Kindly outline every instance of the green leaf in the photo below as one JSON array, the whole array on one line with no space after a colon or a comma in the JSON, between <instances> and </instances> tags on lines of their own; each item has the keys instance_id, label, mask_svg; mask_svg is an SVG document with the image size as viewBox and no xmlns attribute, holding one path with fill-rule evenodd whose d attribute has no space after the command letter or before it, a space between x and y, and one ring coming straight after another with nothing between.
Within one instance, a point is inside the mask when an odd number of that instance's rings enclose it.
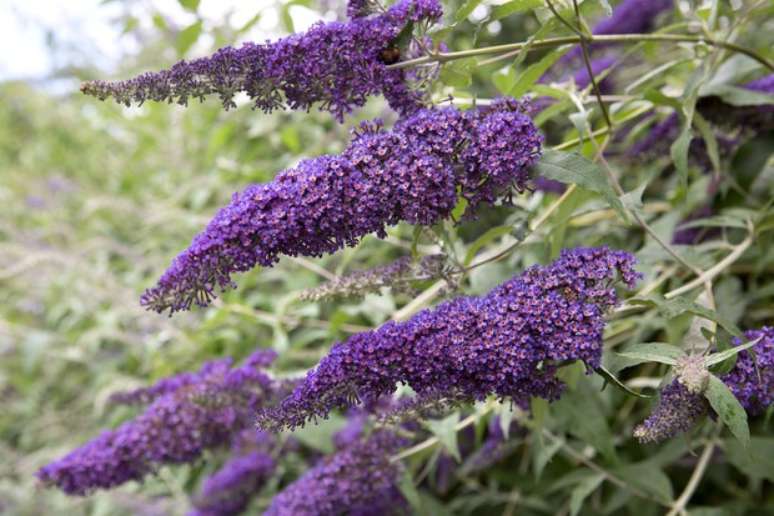
<instances>
[{"instance_id":1,"label":"green leaf","mask_svg":"<svg viewBox=\"0 0 774 516\"><path fill-rule=\"evenodd\" d=\"M547 54L540 60L528 66L520 75L516 83L507 94L514 97L520 97L525 94L556 61L570 49L567 48L559 48Z\"/></svg>"},{"instance_id":2,"label":"green leaf","mask_svg":"<svg viewBox=\"0 0 774 516\"><path fill-rule=\"evenodd\" d=\"M570 184L576 184L583 188L603 195L611 207L625 220L627 219L622 203L609 184L603 170L598 166L577 153L571 153L545 149L540 161L535 167L536 173L541 176Z\"/></svg>"},{"instance_id":3,"label":"green leaf","mask_svg":"<svg viewBox=\"0 0 774 516\"><path fill-rule=\"evenodd\" d=\"M744 350L748 349L756 345L759 339L756 340L748 342L742 345L736 346L726 350L709 355L705 359L705 366L708 367L720 363Z\"/></svg>"},{"instance_id":4,"label":"green leaf","mask_svg":"<svg viewBox=\"0 0 774 516\"><path fill-rule=\"evenodd\" d=\"M651 398L651 396L642 394L635 391L631 389L623 383L611 372L607 370L603 365L594 370L604 378L606 383L609 382L628 394L637 397L646 399Z\"/></svg>"},{"instance_id":5,"label":"green leaf","mask_svg":"<svg viewBox=\"0 0 774 516\"><path fill-rule=\"evenodd\" d=\"M765 168L770 158L774 152L774 131L757 133L755 136L740 146L734 155L730 167L730 171L731 175L744 190L749 190Z\"/></svg>"},{"instance_id":6,"label":"green leaf","mask_svg":"<svg viewBox=\"0 0 774 516\"><path fill-rule=\"evenodd\" d=\"M458 446L456 425L459 421L460 416L459 412L455 412L442 420L429 420L424 422L425 426L434 436L438 438L440 443L448 453L454 457L459 462L461 458Z\"/></svg>"},{"instance_id":7,"label":"green leaf","mask_svg":"<svg viewBox=\"0 0 774 516\"><path fill-rule=\"evenodd\" d=\"M472 82L472 69L475 63L470 59L461 59L463 60L454 61L444 64L440 72L440 79L442 83L457 88L467 88Z\"/></svg>"},{"instance_id":8,"label":"green leaf","mask_svg":"<svg viewBox=\"0 0 774 516\"><path fill-rule=\"evenodd\" d=\"M177 37L176 48L179 55L185 55L188 50L195 44L202 32L203 22L200 20L182 30Z\"/></svg>"},{"instance_id":9,"label":"green leaf","mask_svg":"<svg viewBox=\"0 0 774 516\"><path fill-rule=\"evenodd\" d=\"M600 393L588 383L588 377L584 377L584 381L579 382L578 390L565 392L561 399L555 402L552 414L561 419L564 429L595 448L611 462L617 462L613 436L608 425L599 400Z\"/></svg>"},{"instance_id":10,"label":"green leaf","mask_svg":"<svg viewBox=\"0 0 774 516\"><path fill-rule=\"evenodd\" d=\"M286 31L290 33L294 33L295 31L293 19L290 13L290 8L293 4L283 4L280 9L280 19L283 27Z\"/></svg>"},{"instance_id":11,"label":"green leaf","mask_svg":"<svg viewBox=\"0 0 774 516\"><path fill-rule=\"evenodd\" d=\"M739 53L735 53L718 66L713 75L708 82L700 87L699 92L699 96L707 96L716 87L729 84L738 84L740 79L761 68L761 64L749 56Z\"/></svg>"},{"instance_id":12,"label":"green leaf","mask_svg":"<svg viewBox=\"0 0 774 516\"><path fill-rule=\"evenodd\" d=\"M678 110L680 109L682 104L679 99L672 97L667 96L663 94L660 90L651 88L644 93L644 98L652 102L657 105L661 105L671 107Z\"/></svg>"},{"instance_id":13,"label":"green leaf","mask_svg":"<svg viewBox=\"0 0 774 516\"><path fill-rule=\"evenodd\" d=\"M455 22L458 23L466 19L481 2L483 0L468 0L456 11L454 18Z\"/></svg>"},{"instance_id":14,"label":"green leaf","mask_svg":"<svg viewBox=\"0 0 774 516\"><path fill-rule=\"evenodd\" d=\"M178 0L178 3L185 9L190 11L195 12L197 11L200 3L200 0Z\"/></svg>"},{"instance_id":15,"label":"green leaf","mask_svg":"<svg viewBox=\"0 0 774 516\"><path fill-rule=\"evenodd\" d=\"M304 444L312 449L328 454L334 452L333 435L344 426L346 422L342 417L335 415L331 415L328 419L318 420L317 424L308 424L301 428L294 431L292 435Z\"/></svg>"},{"instance_id":16,"label":"green leaf","mask_svg":"<svg viewBox=\"0 0 774 516\"><path fill-rule=\"evenodd\" d=\"M503 4L493 7L490 17L491 20L497 20L522 11L543 6L543 0L512 0Z\"/></svg>"},{"instance_id":17,"label":"green leaf","mask_svg":"<svg viewBox=\"0 0 774 516\"><path fill-rule=\"evenodd\" d=\"M699 131L706 145L707 153L709 157L714 171L719 174L720 172L720 162L718 144L714 131L710 125L699 113L695 113L694 118L694 124Z\"/></svg>"},{"instance_id":18,"label":"green leaf","mask_svg":"<svg viewBox=\"0 0 774 516\"><path fill-rule=\"evenodd\" d=\"M707 88L703 92L704 96L714 96L719 97L728 104L735 106L745 106L768 105L774 104L774 95L767 94L730 85L717 85Z\"/></svg>"},{"instance_id":19,"label":"green leaf","mask_svg":"<svg viewBox=\"0 0 774 516\"><path fill-rule=\"evenodd\" d=\"M598 488L600 484L604 481L605 477L604 473L595 473L581 481L571 492L570 501L570 512L571 516L576 516L580 510L585 499Z\"/></svg>"},{"instance_id":20,"label":"green leaf","mask_svg":"<svg viewBox=\"0 0 774 516\"><path fill-rule=\"evenodd\" d=\"M563 439L558 439L546 442L539 433L535 433L531 448L533 464L533 472L536 479L539 479L546 466L561 448L564 443Z\"/></svg>"},{"instance_id":21,"label":"green leaf","mask_svg":"<svg viewBox=\"0 0 774 516\"><path fill-rule=\"evenodd\" d=\"M643 491L651 493L664 502L668 502L672 501L674 494L671 482L669 478L658 464L648 461L638 463L630 464L612 470L613 473L624 480L633 487L637 487Z\"/></svg>"},{"instance_id":22,"label":"green leaf","mask_svg":"<svg viewBox=\"0 0 774 516\"><path fill-rule=\"evenodd\" d=\"M749 445L750 437L746 411L724 382L714 375L710 375L709 383L705 393L706 397L722 422L728 427L733 434L746 449Z\"/></svg>"},{"instance_id":23,"label":"green leaf","mask_svg":"<svg viewBox=\"0 0 774 516\"><path fill-rule=\"evenodd\" d=\"M686 355L683 350L675 346L664 343L646 343L628 347L625 350L617 354L624 358L639 361L638 363L649 362L656 362L671 365L675 365L678 359Z\"/></svg>"},{"instance_id":24,"label":"green leaf","mask_svg":"<svg viewBox=\"0 0 774 516\"><path fill-rule=\"evenodd\" d=\"M688 123L684 123L680 131L678 138L674 141L670 147L670 155L677 171L682 185L687 184L688 166L688 151L692 137L691 125Z\"/></svg>"},{"instance_id":25,"label":"green leaf","mask_svg":"<svg viewBox=\"0 0 774 516\"><path fill-rule=\"evenodd\" d=\"M765 478L774 483L774 438L770 437L757 437L753 436L750 440L749 448L745 448L739 441L730 439L725 441L724 450L729 461L737 468L746 475L752 478L757 479Z\"/></svg>"},{"instance_id":26,"label":"green leaf","mask_svg":"<svg viewBox=\"0 0 774 516\"><path fill-rule=\"evenodd\" d=\"M464 265L469 265L473 260L480 249L501 236L508 235L514 231L514 227L510 225L504 225L502 226L496 226L491 228L473 242L470 245L464 259Z\"/></svg>"},{"instance_id":27,"label":"green leaf","mask_svg":"<svg viewBox=\"0 0 774 516\"><path fill-rule=\"evenodd\" d=\"M515 68L510 65L496 72L492 76L492 82L501 94L506 94L515 86L517 79L517 74Z\"/></svg>"},{"instance_id":28,"label":"green leaf","mask_svg":"<svg viewBox=\"0 0 774 516\"><path fill-rule=\"evenodd\" d=\"M735 324L716 312L680 296L668 300L659 295L653 294L650 295L630 298L628 302L635 305L644 305L655 306L663 316L669 319L676 317L685 313L691 313L709 320L716 322L732 335L738 337L742 335L741 331Z\"/></svg>"},{"instance_id":29,"label":"green leaf","mask_svg":"<svg viewBox=\"0 0 774 516\"><path fill-rule=\"evenodd\" d=\"M421 514L422 506L421 498L412 478L410 473L407 469L401 478L398 486L401 492L413 510L415 514Z\"/></svg>"}]
</instances>

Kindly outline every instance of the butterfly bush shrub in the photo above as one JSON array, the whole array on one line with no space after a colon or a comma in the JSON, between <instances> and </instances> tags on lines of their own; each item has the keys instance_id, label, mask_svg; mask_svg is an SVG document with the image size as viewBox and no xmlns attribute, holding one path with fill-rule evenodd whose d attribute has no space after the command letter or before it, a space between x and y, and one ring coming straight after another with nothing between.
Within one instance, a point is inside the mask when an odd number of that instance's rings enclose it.
<instances>
[{"instance_id":1,"label":"butterfly bush shrub","mask_svg":"<svg viewBox=\"0 0 774 516\"><path fill-rule=\"evenodd\" d=\"M215 149L219 140L281 141L287 150L261 146L239 157L239 166L271 169L268 176L241 169L227 180L216 176L217 192L235 192L139 299L144 309L176 316L133 315L163 329L137 333L152 344L164 378L132 390L100 389L110 421L70 452L35 457L37 483L71 495L119 503L123 496L171 503L168 512L205 516L246 514L293 515L513 514L521 510L544 514L698 513L708 506L766 511L771 505L771 406L774 399L774 331L771 320L772 166L771 21L760 6L718 5L693 9L667 0L604 2L549 2L538 8L523 3L352 0L345 5L325 5L325 19L300 32L269 41L248 41L125 80L89 80L80 88L87 96L143 108L126 117L128 132L159 113L205 113L214 126L240 120L238 130L196 134ZM118 355L108 338L94 346L100 357ZM137 255L124 268L160 271ZM155 199L161 218L173 216L172 201ZM139 360L119 365L121 374L149 365ZM723 32L738 22L761 30ZM0 273L0 282L13 277L22 265ZM199 2L180 2L197 17ZM69 304L48 318L68 318ZM80 223L99 210L88 203ZM164 238L163 249L179 244L179 239ZM183 363L204 363L186 373Z\"/></svg>"}]
</instances>

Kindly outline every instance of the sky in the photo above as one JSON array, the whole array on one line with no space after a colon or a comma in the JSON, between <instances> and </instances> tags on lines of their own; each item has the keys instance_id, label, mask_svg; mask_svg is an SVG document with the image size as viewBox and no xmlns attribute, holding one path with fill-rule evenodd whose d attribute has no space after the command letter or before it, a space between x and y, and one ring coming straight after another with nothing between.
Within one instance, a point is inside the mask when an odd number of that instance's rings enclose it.
<instances>
[{"instance_id":1,"label":"sky","mask_svg":"<svg viewBox=\"0 0 774 516\"><path fill-rule=\"evenodd\" d=\"M107 70L126 52L131 52L134 41L121 35L121 28L112 22L130 2L116 0L0 0L0 72L0 81L12 79L35 81L45 78L67 56L88 56L90 62ZM265 39L277 25L276 0L201 0L199 11L207 19L216 23L225 19L226 13L232 11L234 24L247 21L260 10L261 18L251 35L257 39ZM167 19L184 26L194 21L193 15L182 9L176 0L131 0L144 14L151 10L149 6L161 12ZM295 6L290 9L297 30L303 30L319 18L317 14L300 6ZM52 53L49 44L53 36L56 40L57 53Z\"/></svg>"}]
</instances>

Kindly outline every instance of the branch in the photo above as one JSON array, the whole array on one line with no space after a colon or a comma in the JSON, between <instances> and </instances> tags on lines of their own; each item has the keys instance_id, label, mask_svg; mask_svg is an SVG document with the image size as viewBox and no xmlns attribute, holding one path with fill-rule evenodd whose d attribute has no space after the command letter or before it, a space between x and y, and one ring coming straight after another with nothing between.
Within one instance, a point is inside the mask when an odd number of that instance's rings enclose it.
<instances>
[{"instance_id":1,"label":"branch","mask_svg":"<svg viewBox=\"0 0 774 516\"><path fill-rule=\"evenodd\" d=\"M520 42L453 52L439 52L389 65L387 69L396 69L412 67L432 63L441 63L453 60L479 56L501 54L521 50L531 51L538 49L551 48L564 45L580 43L582 38L578 36L566 36L528 42ZM774 63L770 61L753 50L736 44L703 36L683 34L637 34L591 35L585 38L588 43L619 43L651 41L681 43L679 42L701 43L733 51L747 55L774 72Z\"/></svg>"}]
</instances>

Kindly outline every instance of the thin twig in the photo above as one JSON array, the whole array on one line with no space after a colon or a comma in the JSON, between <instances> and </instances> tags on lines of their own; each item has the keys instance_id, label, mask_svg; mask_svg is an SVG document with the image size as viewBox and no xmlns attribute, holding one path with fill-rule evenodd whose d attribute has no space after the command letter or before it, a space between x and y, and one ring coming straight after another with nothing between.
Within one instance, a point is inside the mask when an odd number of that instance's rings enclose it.
<instances>
[{"instance_id":1,"label":"thin twig","mask_svg":"<svg viewBox=\"0 0 774 516\"><path fill-rule=\"evenodd\" d=\"M581 39L579 36L565 36L529 42L519 42L452 52L440 52L431 54L389 65L387 69L396 69L412 67L434 62L443 62L477 56L502 54L523 49L529 51L580 43ZM636 34L589 35L586 39L590 43L615 43L640 42L644 41L701 43L730 50L747 55L767 68L774 70L774 64L770 61L753 50L733 43L697 35L679 34Z\"/></svg>"},{"instance_id":2,"label":"thin twig","mask_svg":"<svg viewBox=\"0 0 774 516\"><path fill-rule=\"evenodd\" d=\"M702 479L712 456L717 443L717 439L723 426L718 422L715 427L711 439L707 442L690 478L683 491L667 514L667 516L675 516L684 512L685 508Z\"/></svg>"},{"instance_id":3,"label":"thin twig","mask_svg":"<svg viewBox=\"0 0 774 516\"><path fill-rule=\"evenodd\" d=\"M579 29L578 33L581 37L580 43L582 51L582 55L584 62L592 87L594 93L596 97L607 126L612 129L612 121L606 106L602 99L601 91L597 82L592 68L588 46L588 39ZM578 6L577 0L573 0L574 7L578 23L582 25L583 23ZM545 1L550 2L550 0Z\"/></svg>"}]
</instances>

